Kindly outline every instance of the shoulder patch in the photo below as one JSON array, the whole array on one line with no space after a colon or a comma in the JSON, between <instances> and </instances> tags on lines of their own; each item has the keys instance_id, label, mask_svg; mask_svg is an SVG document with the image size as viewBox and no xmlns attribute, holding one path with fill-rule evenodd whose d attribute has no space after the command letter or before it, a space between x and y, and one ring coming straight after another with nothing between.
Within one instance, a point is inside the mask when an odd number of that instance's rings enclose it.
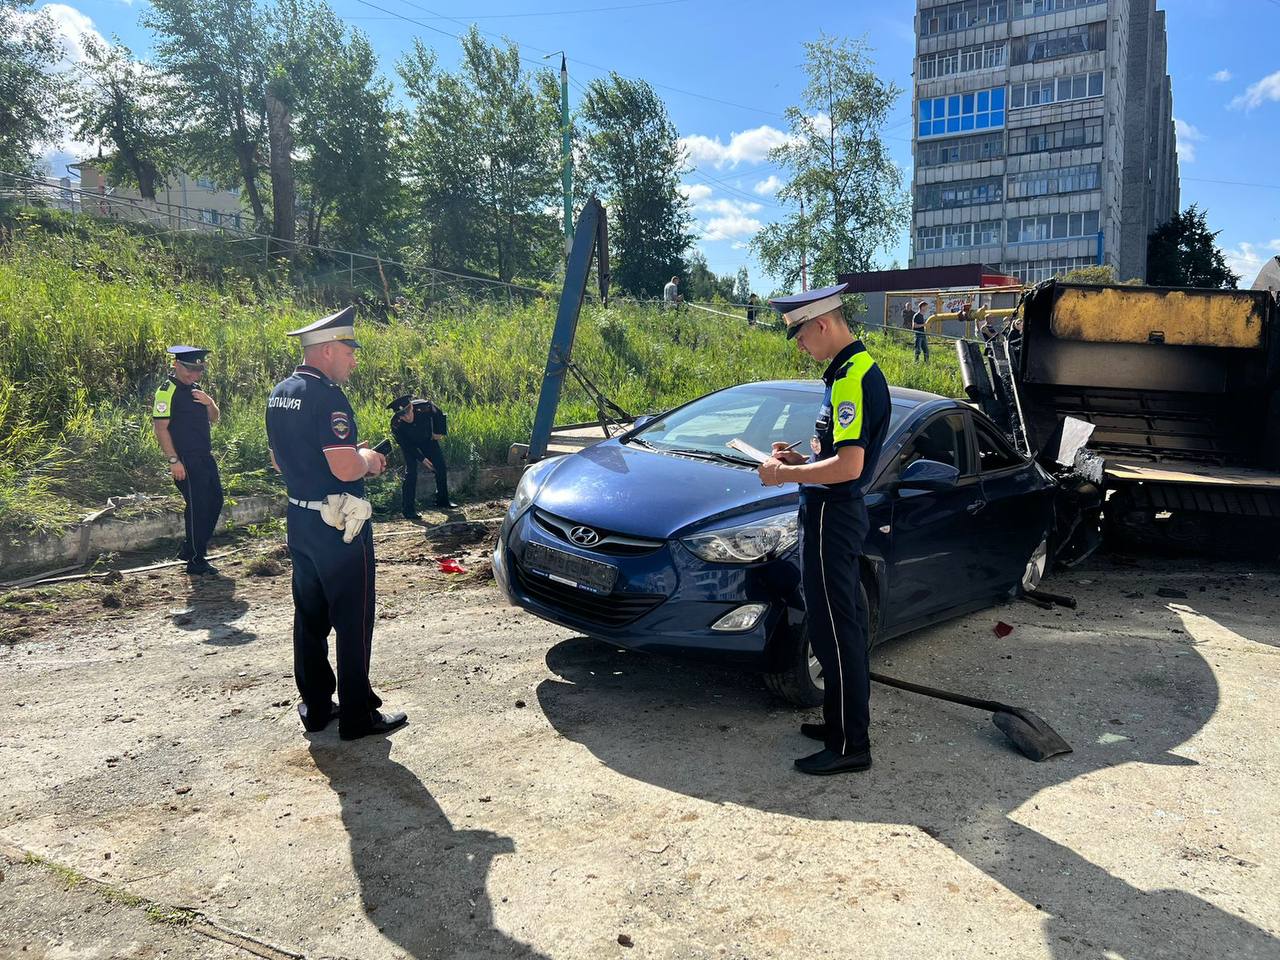
<instances>
[{"instance_id":1,"label":"shoulder patch","mask_svg":"<svg viewBox=\"0 0 1280 960\"><path fill-rule=\"evenodd\" d=\"M166 381L155 391L152 414L153 418L163 418L169 415L172 401L175 390L174 384L170 381Z\"/></svg>"},{"instance_id":2,"label":"shoulder patch","mask_svg":"<svg viewBox=\"0 0 1280 960\"><path fill-rule=\"evenodd\" d=\"M333 435L340 440L345 440L351 435L351 428L349 415L345 412L341 411L336 411L331 414L330 419L330 424Z\"/></svg>"},{"instance_id":3,"label":"shoulder patch","mask_svg":"<svg viewBox=\"0 0 1280 960\"><path fill-rule=\"evenodd\" d=\"M855 419L857 415L857 409L854 402L845 400L839 403L836 413L837 422L843 427L849 426Z\"/></svg>"}]
</instances>

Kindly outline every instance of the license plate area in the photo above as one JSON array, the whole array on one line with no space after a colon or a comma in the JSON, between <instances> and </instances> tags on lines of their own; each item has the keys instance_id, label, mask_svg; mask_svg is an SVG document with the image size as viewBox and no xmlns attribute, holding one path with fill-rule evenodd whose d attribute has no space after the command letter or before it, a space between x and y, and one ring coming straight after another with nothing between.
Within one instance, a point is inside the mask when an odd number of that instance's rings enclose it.
<instances>
[{"instance_id":1,"label":"license plate area","mask_svg":"<svg viewBox=\"0 0 1280 960\"><path fill-rule=\"evenodd\" d=\"M571 554L535 543L528 543L523 556L524 564L530 571L563 583L598 594L611 594L616 581L618 570L614 566Z\"/></svg>"}]
</instances>

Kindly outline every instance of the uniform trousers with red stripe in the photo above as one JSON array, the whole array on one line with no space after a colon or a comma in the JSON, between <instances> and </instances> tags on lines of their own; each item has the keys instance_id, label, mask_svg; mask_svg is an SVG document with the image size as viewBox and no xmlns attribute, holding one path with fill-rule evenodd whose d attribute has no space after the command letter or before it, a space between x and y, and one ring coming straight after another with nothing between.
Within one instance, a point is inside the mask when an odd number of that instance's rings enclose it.
<instances>
[{"instance_id":1,"label":"uniform trousers with red stripe","mask_svg":"<svg viewBox=\"0 0 1280 960\"><path fill-rule=\"evenodd\" d=\"M287 539L293 566L292 590L295 610L293 635L295 680L310 717L327 716L335 689L338 695L340 732L351 734L367 729L382 702L372 690L369 680L372 635L375 616L375 562L371 523L366 523L350 544L342 542L343 532L325 523L319 512L290 504L287 515ZM335 633L337 677L328 660L328 635Z\"/></svg>"},{"instance_id":2,"label":"uniform trousers with red stripe","mask_svg":"<svg viewBox=\"0 0 1280 960\"><path fill-rule=\"evenodd\" d=\"M827 748L843 756L869 750L869 705L870 691L869 660L864 616L859 599L859 559L868 530L868 514L860 496L814 494L806 490L802 495L799 513L802 580L808 640L823 670L824 690L823 711Z\"/></svg>"}]
</instances>

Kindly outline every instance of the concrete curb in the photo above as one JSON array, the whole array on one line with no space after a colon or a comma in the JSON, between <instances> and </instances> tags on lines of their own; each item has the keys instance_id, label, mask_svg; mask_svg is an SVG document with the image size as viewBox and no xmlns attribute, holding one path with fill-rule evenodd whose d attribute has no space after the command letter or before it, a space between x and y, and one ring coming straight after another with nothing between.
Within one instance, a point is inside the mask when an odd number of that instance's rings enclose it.
<instances>
[{"instance_id":1,"label":"concrete curb","mask_svg":"<svg viewBox=\"0 0 1280 960\"><path fill-rule=\"evenodd\" d=\"M106 553L141 550L165 540L176 540L184 535L183 513L166 505L153 514L123 519L112 515L111 508L93 514L61 534L33 538L18 544L0 543L0 579L19 579L48 568L87 563ZM230 498L221 515L217 530L222 531L230 525L241 526L284 515L286 503L282 490L280 494L245 496ZM487 466L455 471L456 487L480 495L509 495L523 472L523 466Z\"/></svg>"}]
</instances>

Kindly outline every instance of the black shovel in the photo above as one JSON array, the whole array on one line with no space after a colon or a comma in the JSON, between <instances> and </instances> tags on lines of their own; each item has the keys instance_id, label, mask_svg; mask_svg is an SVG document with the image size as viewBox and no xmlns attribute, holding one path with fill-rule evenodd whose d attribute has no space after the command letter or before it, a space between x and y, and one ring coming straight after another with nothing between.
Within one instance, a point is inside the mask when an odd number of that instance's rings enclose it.
<instances>
[{"instance_id":1,"label":"black shovel","mask_svg":"<svg viewBox=\"0 0 1280 960\"><path fill-rule=\"evenodd\" d=\"M994 725L1001 730L1021 753L1036 762L1072 752L1072 747L1039 716L1028 710L994 701L979 699L924 686L871 672L870 678L879 683L918 694L991 712Z\"/></svg>"}]
</instances>

